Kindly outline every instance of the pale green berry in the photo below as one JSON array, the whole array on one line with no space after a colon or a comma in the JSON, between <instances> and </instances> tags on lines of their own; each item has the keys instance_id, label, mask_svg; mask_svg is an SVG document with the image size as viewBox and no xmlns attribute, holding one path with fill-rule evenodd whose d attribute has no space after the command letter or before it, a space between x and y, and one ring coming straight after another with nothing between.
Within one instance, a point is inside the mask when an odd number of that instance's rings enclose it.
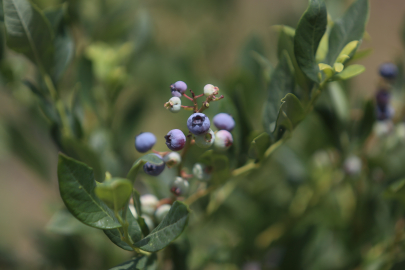
<instances>
[{"instance_id":1,"label":"pale green berry","mask_svg":"<svg viewBox=\"0 0 405 270\"><path fill-rule=\"evenodd\" d=\"M170 190L174 195L179 196L185 195L188 192L189 188L189 182L181 177L176 177L174 181L171 186Z\"/></svg>"},{"instance_id":2,"label":"pale green berry","mask_svg":"<svg viewBox=\"0 0 405 270\"><path fill-rule=\"evenodd\" d=\"M151 231L155 228L155 225L151 217L147 215L142 215L141 217L143 218L150 232Z\"/></svg>"},{"instance_id":3,"label":"pale green berry","mask_svg":"<svg viewBox=\"0 0 405 270\"><path fill-rule=\"evenodd\" d=\"M226 150L233 145L233 138L231 133L226 130L219 130L215 135L215 140L214 142L216 149L221 150Z\"/></svg>"},{"instance_id":4,"label":"pale green berry","mask_svg":"<svg viewBox=\"0 0 405 270\"><path fill-rule=\"evenodd\" d=\"M213 146L215 139L215 135L214 133L210 128L206 134L198 135L195 136L195 141L196 145L202 148L209 148L212 144Z\"/></svg>"},{"instance_id":5,"label":"pale green berry","mask_svg":"<svg viewBox=\"0 0 405 270\"><path fill-rule=\"evenodd\" d=\"M159 223L163 220L170 210L171 206L172 205L166 204L162 204L164 205L159 206L156 211L155 214L156 221Z\"/></svg>"},{"instance_id":6,"label":"pale green berry","mask_svg":"<svg viewBox=\"0 0 405 270\"><path fill-rule=\"evenodd\" d=\"M170 152L170 153L166 155L163 157L163 161L165 162L167 167L170 168L175 167L180 164L182 159L180 154L176 152Z\"/></svg>"},{"instance_id":7,"label":"pale green berry","mask_svg":"<svg viewBox=\"0 0 405 270\"><path fill-rule=\"evenodd\" d=\"M198 180L205 181L209 180L211 177L211 167L205 165L200 163L196 163L193 167L193 174Z\"/></svg>"},{"instance_id":8,"label":"pale green berry","mask_svg":"<svg viewBox=\"0 0 405 270\"><path fill-rule=\"evenodd\" d=\"M138 215L135 208L133 204L129 204L129 206L128 206L130 211L135 218L138 218Z\"/></svg>"},{"instance_id":9,"label":"pale green berry","mask_svg":"<svg viewBox=\"0 0 405 270\"><path fill-rule=\"evenodd\" d=\"M206 86L205 84L204 91L204 95L208 96L213 94L217 94L219 90L217 86L216 88L215 86L211 84L207 84Z\"/></svg>"},{"instance_id":10,"label":"pale green berry","mask_svg":"<svg viewBox=\"0 0 405 270\"><path fill-rule=\"evenodd\" d=\"M172 112L175 113L179 112L181 109L181 99L178 97L173 97L167 102L166 102L164 106Z\"/></svg>"},{"instance_id":11,"label":"pale green berry","mask_svg":"<svg viewBox=\"0 0 405 270\"><path fill-rule=\"evenodd\" d=\"M140 197L141 207L142 213L148 215L153 215L159 202L159 201L156 196L155 196L151 194L145 194Z\"/></svg>"}]
</instances>

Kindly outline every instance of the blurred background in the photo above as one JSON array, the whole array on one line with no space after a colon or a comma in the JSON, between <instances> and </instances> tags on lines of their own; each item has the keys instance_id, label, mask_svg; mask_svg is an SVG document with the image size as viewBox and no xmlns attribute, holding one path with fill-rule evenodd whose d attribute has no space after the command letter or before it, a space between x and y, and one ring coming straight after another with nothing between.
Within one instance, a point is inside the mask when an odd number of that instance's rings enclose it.
<instances>
[{"instance_id":1,"label":"blurred background","mask_svg":"<svg viewBox=\"0 0 405 270\"><path fill-rule=\"evenodd\" d=\"M156 149L165 151L163 136L173 128L185 129L188 113L170 114L162 105L170 98L169 85L181 79L198 94L206 83L218 85L225 97L233 101L232 110L247 112L239 116L240 130L262 131L261 113L266 93L266 79L269 73L255 60L252 50L266 57L274 67L276 63L278 33L270 26L283 24L295 27L307 4L305 0L211 0L201 1L159 0L139 1L117 0L69 0L65 18L75 45L73 60L56 85L66 104L73 110L81 126L79 138L94 152L84 155L100 165L98 177L108 170L115 176L124 176L132 163L141 155L135 152L133 138L142 131L154 132L158 139ZM74 224L65 231L50 219L64 206L59 194L56 173L59 147L54 135L54 127L38 108L38 97L22 82L27 79L34 82L36 77L35 66L24 57L6 48L4 44L4 26L1 30L0 121L0 269L109 269L132 255L111 244L102 232ZM311 177L313 159L333 163L336 157L343 154L334 149L326 127L314 116L310 116L300 125L287 145L274 154L265 169L246 179L246 184L229 199L228 203L203 222L192 221L187 236L188 241L178 240L193 245L194 249L188 258L191 269L258 269L257 260L268 269L355 269L346 267L359 265L358 259L347 259L350 248L336 243L336 234L329 229L336 226L345 232L350 215L345 211L338 221L331 219L307 242L300 235L300 228L293 230L284 243L271 245L286 228L269 226L284 221L284 210L300 212L301 202L288 207L300 183ZM366 72L350 81L346 87L351 106L374 95L378 81L377 67L383 62L404 58L403 28L405 15L405 2L401 0L370 0L371 14L362 48L372 48L372 55L358 62L366 66ZM333 19L339 18L352 2L344 0L326 0L328 11ZM394 229L394 220L387 217L387 206L382 202L379 220L389 235ZM247 158L245 142L240 142L240 148L233 150L240 157L231 163L233 167L242 165ZM60 5L65 1L48 0L34 0L43 11ZM351 209L355 203L350 201L353 196L343 195L344 207ZM153 183L138 186L142 193L153 191ZM206 112L211 117L224 108L219 105ZM203 151L191 154L189 168ZM180 254L187 248L180 245L171 251ZM293 167L287 168L278 165L287 163ZM301 189L301 195L305 196L307 189ZM257 242L258 235L265 240ZM322 260L315 259L321 253ZM349 232L343 237L351 238Z\"/></svg>"}]
</instances>

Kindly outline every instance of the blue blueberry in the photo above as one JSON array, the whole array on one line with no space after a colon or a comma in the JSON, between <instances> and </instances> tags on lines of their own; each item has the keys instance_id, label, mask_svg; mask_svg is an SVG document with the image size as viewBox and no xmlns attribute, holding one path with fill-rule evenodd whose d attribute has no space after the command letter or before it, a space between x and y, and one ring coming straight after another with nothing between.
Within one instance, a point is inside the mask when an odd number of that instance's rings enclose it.
<instances>
[{"instance_id":1,"label":"blue blueberry","mask_svg":"<svg viewBox=\"0 0 405 270\"><path fill-rule=\"evenodd\" d=\"M223 130L232 131L235 125L235 122L231 115L230 115L226 113L219 113L213 118L213 122L216 127L220 130Z\"/></svg>"},{"instance_id":2,"label":"blue blueberry","mask_svg":"<svg viewBox=\"0 0 405 270\"><path fill-rule=\"evenodd\" d=\"M187 84L182 81L178 81L176 82L170 86L172 95L174 97L181 97L183 93L187 90Z\"/></svg>"},{"instance_id":3,"label":"blue blueberry","mask_svg":"<svg viewBox=\"0 0 405 270\"><path fill-rule=\"evenodd\" d=\"M210 121L208 117L205 114L201 113L194 113L188 118L187 122L187 126L191 133L195 135L199 135L207 133L210 128Z\"/></svg>"},{"instance_id":4,"label":"blue blueberry","mask_svg":"<svg viewBox=\"0 0 405 270\"><path fill-rule=\"evenodd\" d=\"M396 65L392 63L385 63L381 65L380 64L379 72L382 77L388 79L393 79L397 76L398 72L398 69Z\"/></svg>"},{"instance_id":5,"label":"blue blueberry","mask_svg":"<svg viewBox=\"0 0 405 270\"><path fill-rule=\"evenodd\" d=\"M147 163L144 164L143 168L145 173L153 176L157 176L161 174L165 168L165 163L158 165L147 162ZM157 155L161 160L162 158L160 155L156 154L153 155ZM162 161L163 163L163 160Z\"/></svg>"},{"instance_id":6,"label":"blue blueberry","mask_svg":"<svg viewBox=\"0 0 405 270\"><path fill-rule=\"evenodd\" d=\"M186 142L186 138L184 134L181 130L177 129L174 129L170 131L169 132L165 137L167 146L170 150L174 151L178 151L184 148L185 142Z\"/></svg>"},{"instance_id":7,"label":"blue blueberry","mask_svg":"<svg viewBox=\"0 0 405 270\"><path fill-rule=\"evenodd\" d=\"M386 90L381 90L377 92L376 97L376 103L378 107L382 110L385 110L389 103L390 99L390 93Z\"/></svg>"},{"instance_id":8,"label":"blue blueberry","mask_svg":"<svg viewBox=\"0 0 405 270\"><path fill-rule=\"evenodd\" d=\"M154 146L156 142L156 138L155 135L149 132L145 132L140 134L135 138L135 147L138 152L143 153L144 153L150 150Z\"/></svg>"},{"instance_id":9,"label":"blue blueberry","mask_svg":"<svg viewBox=\"0 0 405 270\"><path fill-rule=\"evenodd\" d=\"M392 119L394 115L394 108L390 105L389 105L384 108L379 108L377 105L376 110L376 114L377 120L382 121Z\"/></svg>"}]
</instances>

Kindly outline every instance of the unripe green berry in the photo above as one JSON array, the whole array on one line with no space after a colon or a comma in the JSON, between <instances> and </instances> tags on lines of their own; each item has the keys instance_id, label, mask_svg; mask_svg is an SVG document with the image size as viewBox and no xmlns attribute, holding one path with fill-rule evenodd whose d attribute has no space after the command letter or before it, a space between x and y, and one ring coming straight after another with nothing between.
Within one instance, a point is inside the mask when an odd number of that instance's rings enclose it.
<instances>
[{"instance_id":1,"label":"unripe green berry","mask_svg":"<svg viewBox=\"0 0 405 270\"><path fill-rule=\"evenodd\" d=\"M155 196L151 194L144 194L146 195L142 195L140 198L142 213L148 215L153 215L159 202L158 198Z\"/></svg>"},{"instance_id":2,"label":"unripe green berry","mask_svg":"<svg viewBox=\"0 0 405 270\"><path fill-rule=\"evenodd\" d=\"M163 157L163 161L165 162L167 167L170 168L175 167L181 163L181 155L176 152L170 152L170 153L166 155Z\"/></svg>"},{"instance_id":3,"label":"unripe green berry","mask_svg":"<svg viewBox=\"0 0 405 270\"><path fill-rule=\"evenodd\" d=\"M171 206L172 205L166 204L162 204L164 205L159 206L156 211L155 214L156 221L159 223L163 220L170 210Z\"/></svg>"},{"instance_id":4,"label":"unripe green berry","mask_svg":"<svg viewBox=\"0 0 405 270\"><path fill-rule=\"evenodd\" d=\"M195 141L196 145L202 148L208 148L212 145L213 145L215 139L215 135L213 131L210 128L206 134L198 135L195 136Z\"/></svg>"},{"instance_id":5,"label":"unripe green berry","mask_svg":"<svg viewBox=\"0 0 405 270\"><path fill-rule=\"evenodd\" d=\"M170 190L174 195L179 196L185 195L188 192L189 188L189 182L181 177L176 177L176 178L172 184Z\"/></svg>"},{"instance_id":6,"label":"unripe green berry","mask_svg":"<svg viewBox=\"0 0 405 270\"><path fill-rule=\"evenodd\" d=\"M176 113L180 111L181 109L181 99L178 97L172 97L169 101L164 104L165 108L169 109L172 113Z\"/></svg>"},{"instance_id":7,"label":"unripe green berry","mask_svg":"<svg viewBox=\"0 0 405 270\"><path fill-rule=\"evenodd\" d=\"M193 167L193 173L194 175L198 180L205 181L209 180L211 177L211 172L212 168L203 164L199 163L196 163Z\"/></svg>"},{"instance_id":8,"label":"unripe green berry","mask_svg":"<svg viewBox=\"0 0 405 270\"><path fill-rule=\"evenodd\" d=\"M206 86L205 84L204 91L204 95L208 96L213 94L217 94L219 90L217 86L216 88L215 86L211 84L207 84Z\"/></svg>"}]
</instances>

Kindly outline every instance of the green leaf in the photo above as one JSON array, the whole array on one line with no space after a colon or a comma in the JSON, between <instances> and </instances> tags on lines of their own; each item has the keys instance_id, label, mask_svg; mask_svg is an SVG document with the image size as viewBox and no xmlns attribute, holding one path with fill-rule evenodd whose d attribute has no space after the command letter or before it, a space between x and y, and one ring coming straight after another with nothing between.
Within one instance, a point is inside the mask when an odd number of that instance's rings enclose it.
<instances>
[{"instance_id":1,"label":"green leaf","mask_svg":"<svg viewBox=\"0 0 405 270\"><path fill-rule=\"evenodd\" d=\"M4 22L4 15L3 4L3 0L0 0L0 21L3 22Z\"/></svg>"},{"instance_id":2,"label":"green leaf","mask_svg":"<svg viewBox=\"0 0 405 270\"><path fill-rule=\"evenodd\" d=\"M312 87L312 83L303 72L300 68L296 60L294 52L294 36L295 30L287 26L282 26L279 29L279 33L280 33L277 47L278 57L280 61L284 53L287 53L289 61L292 63L293 68L291 69L291 73L294 75L296 82L302 89L305 93L309 93L310 88Z\"/></svg>"},{"instance_id":3,"label":"green leaf","mask_svg":"<svg viewBox=\"0 0 405 270\"><path fill-rule=\"evenodd\" d=\"M349 8L346 12L342 18L335 22L331 30L329 38L329 50L326 59L326 64L333 65L340 53L343 49L348 43L356 40L360 41L363 37L365 31L365 27L369 16L369 4L368 0L356 0Z\"/></svg>"},{"instance_id":4,"label":"green leaf","mask_svg":"<svg viewBox=\"0 0 405 270\"><path fill-rule=\"evenodd\" d=\"M148 154L144 156L135 161L133 165L127 175L127 179L131 180L133 183L135 180L135 178L140 169L145 163L149 162L157 165L161 165L163 162L160 158L153 154Z\"/></svg>"},{"instance_id":5,"label":"green leaf","mask_svg":"<svg viewBox=\"0 0 405 270\"><path fill-rule=\"evenodd\" d=\"M58 178L61 197L69 211L80 221L87 225L101 229L109 229L121 227L112 210L108 208L106 204L97 197L94 192L96 185L94 178L93 170L85 164L68 157L62 154L59 154L58 171Z\"/></svg>"},{"instance_id":6,"label":"green leaf","mask_svg":"<svg viewBox=\"0 0 405 270\"><path fill-rule=\"evenodd\" d=\"M314 82L319 82L318 75L319 69L315 57L320 42L326 30L327 24L327 13L325 3L321 0L310 0L309 5L307 9L301 18L295 32L294 43L294 51L297 62L302 71Z\"/></svg>"},{"instance_id":7,"label":"green leaf","mask_svg":"<svg viewBox=\"0 0 405 270\"><path fill-rule=\"evenodd\" d=\"M271 144L271 137L266 133L262 133L253 140L250 147L249 151L249 155L250 157L255 159L260 160L263 158L264 154Z\"/></svg>"},{"instance_id":8,"label":"green leaf","mask_svg":"<svg viewBox=\"0 0 405 270\"><path fill-rule=\"evenodd\" d=\"M366 48L368 49L357 50L355 54L354 54L348 62L357 60L362 59L372 54L373 53L373 49L371 48Z\"/></svg>"},{"instance_id":9,"label":"green leaf","mask_svg":"<svg viewBox=\"0 0 405 270\"><path fill-rule=\"evenodd\" d=\"M185 228L187 224L189 216L189 209L183 202L175 201L166 217L164 219L148 236L134 245L145 251L151 252L155 252L160 250L164 248L177 238L181 234Z\"/></svg>"},{"instance_id":10,"label":"green leaf","mask_svg":"<svg viewBox=\"0 0 405 270\"><path fill-rule=\"evenodd\" d=\"M117 178L113 178L113 179L106 181L102 183L98 183L95 189L95 194L112 209L119 209L125 206L129 199L132 193L132 184L129 180L125 179Z\"/></svg>"},{"instance_id":11,"label":"green leaf","mask_svg":"<svg viewBox=\"0 0 405 270\"><path fill-rule=\"evenodd\" d=\"M146 256L136 257L130 260L110 269L111 270L153 270L157 269L157 256L155 253L148 256Z\"/></svg>"},{"instance_id":12,"label":"green leaf","mask_svg":"<svg viewBox=\"0 0 405 270\"><path fill-rule=\"evenodd\" d=\"M385 198L388 198L400 200L400 201L405 202L405 179L402 179L397 181L392 184L385 190L384 195Z\"/></svg>"},{"instance_id":13,"label":"green leaf","mask_svg":"<svg viewBox=\"0 0 405 270\"><path fill-rule=\"evenodd\" d=\"M132 214L128 208L126 212L130 212L126 215L127 217L127 221L129 225L128 228L128 232L133 242L136 242L142 239L142 234L141 229L137 221ZM110 230L103 230L104 232L113 243L125 250L132 251L134 250L125 242L126 241L121 240L121 236L119 230L120 229L112 229Z\"/></svg>"},{"instance_id":14,"label":"green leaf","mask_svg":"<svg viewBox=\"0 0 405 270\"><path fill-rule=\"evenodd\" d=\"M345 80L346 80L356 76L364 72L365 71L365 67L362 65L351 65L347 67L343 70L343 71L335 75L334 79Z\"/></svg>"},{"instance_id":15,"label":"green leaf","mask_svg":"<svg viewBox=\"0 0 405 270\"><path fill-rule=\"evenodd\" d=\"M275 128L275 123L277 119L279 110L281 105L281 100L287 93L291 93L294 89L295 86L293 74L292 74L288 64L288 56L285 52L281 57L279 62L274 71L270 83L268 93L268 98L265 104L263 118L264 128L267 133L271 135Z\"/></svg>"},{"instance_id":16,"label":"green leaf","mask_svg":"<svg viewBox=\"0 0 405 270\"><path fill-rule=\"evenodd\" d=\"M290 132L304 119L305 115L305 111L302 106L301 102L299 100L295 95L289 93L281 100L282 102L279 112L276 125L276 130L274 131L274 135L278 141L281 137L286 129L290 131Z\"/></svg>"},{"instance_id":17,"label":"green leaf","mask_svg":"<svg viewBox=\"0 0 405 270\"><path fill-rule=\"evenodd\" d=\"M330 99L336 113L340 120L344 122L348 120L350 116L349 113L350 113L349 102L348 98L344 90L338 82L330 82L328 86L327 91L330 96Z\"/></svg>"},{"instance_id":18,"label":"green leaf","mask_svg":"<svg viewBox=\"0 0 405 270\"><path fill-rule=\"evenodd\" d=\"M37 7L26 0L3 0L4 15L7 37L7 43L10 48L25 55L38 66L40 70L49 71L53 65L54 41L52 30L48 21L43 14Z\"/></svg>"}]
</instances>

